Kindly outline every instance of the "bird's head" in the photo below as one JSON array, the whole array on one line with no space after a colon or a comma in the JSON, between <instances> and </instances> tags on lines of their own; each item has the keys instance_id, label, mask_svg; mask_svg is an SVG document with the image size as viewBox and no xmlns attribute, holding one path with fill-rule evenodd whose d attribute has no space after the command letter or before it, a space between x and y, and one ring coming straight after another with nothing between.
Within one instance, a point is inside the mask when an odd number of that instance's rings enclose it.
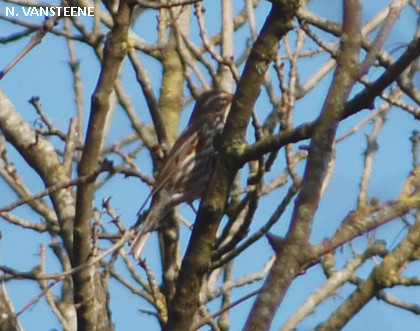
<instances>
[{"instance_id":1,"label":"bird's head","mask_svg":"<svg viewBox=\"0 0 420 331\"><path fill-rule=\"evenodd\" d=\"M195 121L201 117L206 116L210 114L218 115L226 113L232 100L233 95L223 90L215 89L204 92L200 95L197 100L189 121L189 124Z\"/></svg>"}]
</instances>

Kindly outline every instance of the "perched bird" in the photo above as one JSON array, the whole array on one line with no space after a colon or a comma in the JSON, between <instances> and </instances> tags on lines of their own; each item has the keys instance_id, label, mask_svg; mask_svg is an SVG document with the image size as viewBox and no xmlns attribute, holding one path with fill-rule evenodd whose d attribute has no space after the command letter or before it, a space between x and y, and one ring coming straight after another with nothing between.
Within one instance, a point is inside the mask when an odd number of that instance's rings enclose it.
<instances>
[{"instance_id":1,"label":"perched bird","mask_svg":"<svg viewBox=\"0 0 420 331\"><path fill-rule=\"evenodd\" d=\"M151 192L138 212L140 213L149 199L152 198L149 210L146 216L137 227L137 234L131 245L130 253L135 259L139 259L142 251L152 231L157 230L161 221L170 209L184 202L190 203L199 198L205 189L210 178L214 165L215 150L214 137L222 132L225 122L227 111L232 100L232 94L221 90L210 90L200 95L193 110L188 124L172 148L158 176Z\"/></svg>"}]
</instances>

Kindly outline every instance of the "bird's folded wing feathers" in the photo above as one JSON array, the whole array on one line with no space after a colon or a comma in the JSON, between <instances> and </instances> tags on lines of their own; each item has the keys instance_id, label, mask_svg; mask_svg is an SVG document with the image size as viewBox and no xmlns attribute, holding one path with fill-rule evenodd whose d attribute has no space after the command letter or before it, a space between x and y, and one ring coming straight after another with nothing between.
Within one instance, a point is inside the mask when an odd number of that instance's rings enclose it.
<instances>
[{"instance_id":1,"label":"bird's folded wing feathers","mask_svg":"<svg viewBox=\"0 0 420 331\"><path fill-rule=\"evenodd\" d=\"M190 148L181 148L181 146L191 146L198 137L196 129L196 125L191 127L188 127L180 137L172 148L165 163L165 164L157 177L156 182L151 193L152 196L156 194L177 171L178 169L173 165L179 163L175 161L171 162L169 160L176 157L178 161L179 160L185 159L190 151ZM195 131L196 132L190 132Z\"/></svg>"}]
</instances>

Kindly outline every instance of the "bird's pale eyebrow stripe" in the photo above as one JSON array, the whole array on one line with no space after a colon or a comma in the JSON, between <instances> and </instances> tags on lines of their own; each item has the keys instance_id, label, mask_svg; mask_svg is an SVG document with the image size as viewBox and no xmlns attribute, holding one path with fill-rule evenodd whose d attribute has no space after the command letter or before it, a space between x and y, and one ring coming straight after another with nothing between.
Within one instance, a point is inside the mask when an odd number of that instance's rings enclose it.
<instances>
[{"instance_id":1,"label":"bird's pale eyebrow stripe","mask_svg":"<svg viewBox=\"0 0 420 331\"><path fill-rule=\"evenodd\" d=\"M204 108L205 106L205 108L210 104L216 99L218 99L225 96L227 94L224 92L220 92L208 98L207 99L203 105Z\"/></svg>"}]
</instances>

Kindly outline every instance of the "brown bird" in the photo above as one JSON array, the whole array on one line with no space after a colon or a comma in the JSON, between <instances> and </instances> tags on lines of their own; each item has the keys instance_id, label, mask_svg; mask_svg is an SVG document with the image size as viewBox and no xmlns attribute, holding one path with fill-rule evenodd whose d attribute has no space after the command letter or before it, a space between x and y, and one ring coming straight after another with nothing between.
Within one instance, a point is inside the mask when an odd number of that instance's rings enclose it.
<instances>
[{"instance_id":1,"label":"brown bird","mask_svg":"<svg viewBox=\"0 0 420 331\"><path fill-rule=\"evenodd\" d=\"M184 202L191 203L201 196L207 185L214 167L215 152L214 145L214 137L221 133L223 129L227 112L233 96L229 93L222 90L211 90L201 94L196 103L187 126L173 146L162 169L156 179L153 189L140 209L139 214L149 199L153 198L149 210L146 216L137 227L137 234L131 245L130 253L135 259L139 259L143 249L152 231L157 230L161 221L170 209Z\"/></svg>"}]
</instances>

